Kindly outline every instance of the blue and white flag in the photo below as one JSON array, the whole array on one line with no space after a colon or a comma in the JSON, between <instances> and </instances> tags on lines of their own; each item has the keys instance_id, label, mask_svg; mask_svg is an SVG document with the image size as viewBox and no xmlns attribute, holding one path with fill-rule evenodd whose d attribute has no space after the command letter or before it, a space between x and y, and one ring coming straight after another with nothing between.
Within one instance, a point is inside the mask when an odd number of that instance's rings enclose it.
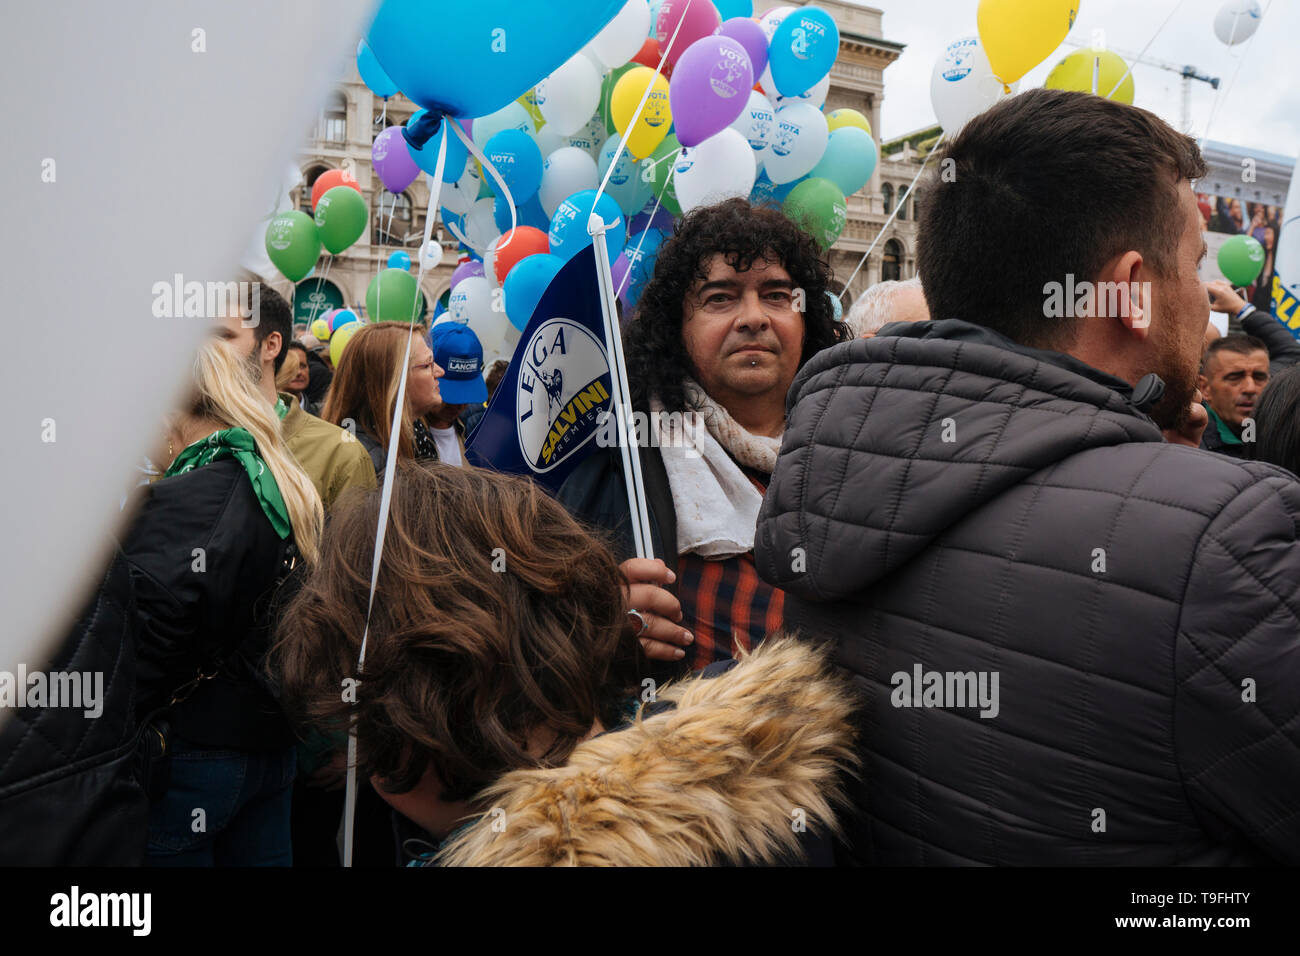
<instances>
[{"instance_id":1,"label":"blue and white flag","mask_svg":"<svg viewBox=\"0 0 1300 956\"><path fill-rule=\"evenodd\" d=\"M572 471L597 448L596 435L605 413L612 408L610 364L606 346L594 248L588 246L566 263L547 288L519 340L509 366L466 450L471 464L534 478L554 493Z\"/></svg>"}]
</instances>

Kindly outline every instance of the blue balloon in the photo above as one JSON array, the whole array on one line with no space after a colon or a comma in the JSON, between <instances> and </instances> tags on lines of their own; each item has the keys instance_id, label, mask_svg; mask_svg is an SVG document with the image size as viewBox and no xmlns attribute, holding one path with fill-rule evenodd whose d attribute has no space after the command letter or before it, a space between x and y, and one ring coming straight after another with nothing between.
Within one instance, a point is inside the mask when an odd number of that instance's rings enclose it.
<instances>
[{"instance_id":1,"label":"blue balloon","mask_svg":"<svg viewBox=\"0 0 1300 956\"><path fill-rule=\"evenodd\" d=\"M639 163L628 151L624 150L607 185L607 193L613 197L625 214L634 215L639 212L653 196L653 184L645 179L645 171L652 162L648 157ZM608 138L601 149L598 164L598 174L603 178L612 163L621 139L616 133Z\"/></svg>"},{"instance_id":2,"label":"blue balloon","mask_svg":"<svg viewBox=\"0 0 1300 956\"><path fill-rule=\"evenodd\" d=\"M625 250L626 256L630 263L628 280L623 292L627 306L635 308L646 285L653 275L656 258L660 247L668 239L668 234L658 229L648 229L642 233L629 238ZM638 243L641 249L637 253Z\"/></svg>"},{"instance_id":3,"label":"blue balloon","mask_svg":"<svg viewBox=\"0 0 1300 956\"><path fill-rule=\"evenodd\" d=\"M404 251L396 251L390 255L387 261L387 267L405 270L409 270L411 263L410 255Z\"/></svg>"},{"instance_id":4,"label":"blue balloon","mask_svg":"<svg viewBox=\"0 0 1300 956\"><path fill-rule=\"evenodd\" d=\"M835 184L846 197L855 193L869 182L878 160L878 150L871 134L858 127L845 126L831 132L826 149L821 159L807 176L824 178Z\"/></svg>"},{"instance_id":5,"label":"blue balloon","mask_svg":"<svg viewBox=\"0 0 1300 956\"><path fill-rule=\"evenodd\" d=\"M604 28L625 4L626 0L567 0L558 16L554 4L500 0L479 0L455 5L419 0L383 0L365 37L379 64L403 92L419 106L457 116L479 117L492 113L518 97L555 70Z\"/></svg>"},{"instance_id":6,"label":"blue balloon","mask_svg":"<svg viewBox=\"0 0 1300 956\"><path fill-rule=\"evenodd\" d=\"M753 0L712 0L723 22L736 17L753 18Z\"/></svg>"},{"instance_id":7,"label":"blue balloon","mask_svg":"<svg viewBox=\"0 0 1300 956\"><path fill-rule=\"evenodd\" d=\"M547 232L550 227L550 219L546 215L538 198L535 196L521 206L516 206L516 215L517 225L534 227ZM494 203L494 221L498 230L503 233L511 229L510 205L502 198L497 198Z\"/></svg>"},{"instance_id":8,"label":"blue balloon","mask_svg":"<svg viewBox=\"0 0 1300 956\"><path fill-rule=\"evenodd\" d=\"M518 129L510 128L497 133L488 140L483 150L484 155L501 176L517 206L521 205L537 195L542 181L543 161L539 147L533 137ZM500 196L498 182L485 167L484 171L487 181L495 194Z\"/></svg>"},{"instance_id":9,"label":"blue balloon","mask_svg":"<svg viewBox=\"0 0 1300 956\"><path fill-rule=\"evenodd\" d=\"M521 331L525 328L542 296L554 277L565 264L565 260L551 254L533 254L522 259L509 271L503 284L504 300L507 316L513 325Z\"/></svg>"},{"instance_id":10,"label":"blue balloon","mask_svg":"<svg viewBox=\"0 0 1300 956\"><path fill-rule=\"evenodd\" d=\"M609 227L606 233L606 242L611 263L623 250L626 238L626 228L621 211L616 201L606 193L596 202L596 190L583 190L570 196L561 203L551 221L549 237L550 252L566 262L583 249L592 244L592 237L588 231L588 221L594 209Z\"/></svg>"},{"instance_id":11,"label":"blue balloon","mask_svg":"<svg viewBox=\"0 0 1300 956\"><path fill-rule=\"evenodd\" d=\"M664 0L651 0L649 5L651 14L648 38L657 38L657 23L660 10Z\"/></svg>"},{"instance_id":12,"label":"blue balloon","mask_svg":"<svg viewBox=\"0 0 1300 956\"><path fill-rule=\"evenodd\" d=\"M446 183L456 183L464 173L468 157L468 150L458 137L448 129L449 118L444 118L437 134L429 138L422 148L410 147L409 152L419 168L431 176L435 174L440 140L448 136L445 163L442 181ZM406 128L411 128L427 111L422 109L417 111L407 120Z\"/></svg>"},{"instance_id":13,"label":"blue balloon","mask_svg":"<svg viewBox=\"0 0 1300 956\"><path fill-rule=\"evenodd\" d=\"M785 17L775 31L769 46L769 69L778 92L783 96L798 96L808 91L829 73L839 52L839 31L831 15L820 8L810 7L805 9L796 9Z\"/></svg>"},{"instance_id":14,"label":"blue balloon","mask_svg":"<svg viewBox=\"0 0 1300 956\"><path fill-rule=\"evenodd\" d=\"M371 49L363 38L358 44L356 56L358 70L365 85L376 95L385 99L399 92L399 87L392 81L379 64Z\"/></svg>"}]
</instances>

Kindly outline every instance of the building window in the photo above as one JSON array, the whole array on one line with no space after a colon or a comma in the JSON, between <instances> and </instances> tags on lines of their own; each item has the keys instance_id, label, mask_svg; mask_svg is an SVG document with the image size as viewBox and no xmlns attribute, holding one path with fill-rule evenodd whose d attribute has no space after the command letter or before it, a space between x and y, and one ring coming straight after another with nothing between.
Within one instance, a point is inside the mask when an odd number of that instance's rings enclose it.
<instances>
[{"instance_id":1,"label":"building window","mask_svg":"<svg viewBox=\"0 0 1300 956\"><path fill-rule=\"evenodd\" d=\"M902 185L898 192L898 219L903 220L907 219L907 203L908 187Z\"/></svg>"},{"instance_id":2,"label":"building window","mask_svg":"<svg viewBox=\"0 0 1300 956\"><path fill-rule=\"evenodd\" d=\"M882 184L882 193L884 209L884 214L889 215L892 211L893 207L894 193L893 186L888 183Z\"/></svg>"},{"instance_id":3,"label":"building window","mask_svg":"<svg viewBox=\"0 0 1300 956\"><path fill-rule=\"evenodd\" d=\"M375 244L380 245L407 245L407 236L414 243L420 238L412 232L412 205L409 196L404 193L395 195L384 193L385 201L382 212L375 215Z\"/></svg>"},{"instance_id":4,"label":"building window","mask_svg":"<svg viewBox=\"0 0 1300 956\"><path fill-rule=\"evenodd\" d=\"M913 190L911 194L912 198L912 220L918 221L921 214L921 205L922 195L919 190Z\"/></svg>"},{"instance_id":5,"label":"building window","mask_svg":"<svg viewBox=\"0 0 1300 956\"><path fill-rule=\"evenodd\" d=\"M347 100L344 94L337 91L331 94L330 98L320 113L318 124L317 139L321 141L335 143L345 143L347 138Z\"/></svg>"},{"instance_id":6,"label":"building window","mask_svg":"<svg viewBox=\"0 0 1300 956\"><path fill-rule=\"evenodd\" d=\"M303 184L299 186L297 208L309 215L313 214L311 199L312 189L319 177L329 171L329 167L323 166L315 166L304 173Z\"/></svg>"},{"instance_id":7,"label":"building window","mask_svg":"<svg viewBox=\"0 0 1300 956\"><path fill-rule=\"evenodd\" d=\"M881 275L882 281L901 279L901 263L903 251L901 245L897 240L891 239L885 245L882 264Z\"/></svg>"}]
</instances>

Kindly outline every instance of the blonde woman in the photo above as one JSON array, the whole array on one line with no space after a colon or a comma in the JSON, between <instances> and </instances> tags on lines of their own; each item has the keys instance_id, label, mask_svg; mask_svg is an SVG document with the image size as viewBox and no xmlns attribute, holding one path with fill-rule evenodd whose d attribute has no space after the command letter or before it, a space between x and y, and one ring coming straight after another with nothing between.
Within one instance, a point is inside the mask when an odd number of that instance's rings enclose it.
<instances>
[{"instance_id":1,"label":"blonde woman","mask_svg":"<svg viewBox=\"0 0 1300 956\"><path fill-rule=\"evenodd\" d=\"M290 865L290 799L295 768L294 738L263 668L271 609L277 588L296 561L317 561L323 511L316 489L282 443L277 416L253 384L246 364L227 344L213 339L200 350L195 362L195 392L188 406L170 421L164 454L165 477L141 490L142 501L122 547L132 571L140 629L137 666L139 711L146 726L144 736L164 756L144 762L144 778L152 793L147 858L152 865Z\"/></svg>"}]
</instances>

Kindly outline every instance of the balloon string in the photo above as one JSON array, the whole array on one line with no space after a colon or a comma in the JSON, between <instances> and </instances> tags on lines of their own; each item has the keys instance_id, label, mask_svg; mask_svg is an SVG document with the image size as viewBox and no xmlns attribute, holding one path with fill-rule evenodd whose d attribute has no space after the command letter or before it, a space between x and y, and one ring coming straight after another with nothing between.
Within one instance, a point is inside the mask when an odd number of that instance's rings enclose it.
<instances>
[{"instance_id":1,"label":"balloon string","mask_svg":"<svg viewBox=\"0 0 1300 956\"><path fill-rule=\"evenodd\" d=\"M1226 87L1216 93L1211 113L1207 121L1206 128L1200 143L1202 148L1208 139L1209 131L1221 104L1231 90L1244 62L1249 58L1249 51L1260 32L1258 27L1255 32L1250 38ZM1269 0L1261 16L1260 26L1267 18L1268 13L1271 8L1273 0ZM1235 38L1237 21L1234 21L1234 27L1230 39Z\"/></svg>"},{"instance_id":2,"label":"balloon string","mask_svg":"<svg viewBox=\"0 0 1300 956\"><path fill-rule=\"evenodd\" d=\"M866 262L868 258L902 208L906 196L911 195L914 187L931 159L938 151L946 135L945 131L927 154L922 164L903 197L897 204L862 257L857 266L853 271L839 296L842 302L851 287L851 283Z\"/></svg>"},{"instance_id":3,"label":"balloon string","mask_svg":"<svg viewBox=\"0 0 1300 956\"><path fill-rule=\"evenodd\" d=\"M1125 73L1109 92L1106 98L1110 99L1130 75L1134 66L1146 53L1156 39L1185 2L1185 0L1179 0L1156 31L1147 42L1132 63L1128 64Z\"/></svg>"},{"instance_id":4,"label":"balloon string","mask_svg":"<svg viewBox=\"0 0 1300 956\"><path fill-rule=\"evenodd\" d=\"M424 257L420 256L417 284L417 295L413 302L407 342L399 374L397 393L395 397L383 479L366 617L358 659L357 674L363 671L370 624L385 540L400 441L412 343L415 337L415 318L420 299L420 285L425 271ZM352 864L357 775L356 750L356 713L351 718L348 738L344 828L344 866L350 868ZM430 238L436 205L439 198L446 155L447 138L443 136L440 142L434 183L431 187L424 229L425 243Z\"/></svg>"},{"instance_id":5,"label":"balloon string","mask_svg":"<svg viewBox=\"0 0 1300 956\"><path fill-rule=\"evenodd\" d=\"M592 210L604 194L611 177L626 147L627 142L642 114L649 97L654 88L654 79L662 75L663 68L694 0L689 0L667 45L662 52L659 63L655 70L655 77L648 83L635 111L618 143L616 150L597 191Z\"/></svg>"},{"instance_id":6,"label":"balloon string","mask_svg":"<svg viewBox=\"0 0 1300 956\"><path fill-rule=\"evenodd\" d=\"M319 293L323 292L323 286L328 276L330 268L334 257L333 254L327 254L326 263L322 275L318 278L316 291ZM315 301L312 305L312 310L308 325L308 330L317 317L317 311L320 306L320 301Z\"/></svg>"},{"instance_id":7,"label":"balloon string","mask_svg":"<svg viewBox=\"0 0 1300 956\"><path fill-rule=\"evenodd\" d=\"M630 278L632 270L631 264L639 255L643 244L661 204L662 198L662 193L657 193L655 201L655 205L650 215L650 221L642 232L636 248L629 260L630 266L620 282L615 297L621 296ZM680 151L680 149L673 154L674 158Z\"/></svg>"},{"instance_id":8,"label":"balloon string","mask_svg":"<svg viewBox=\"0 0 1300 956\"><path fill-rule=\"evenodd\" d=\"M452 129L467 148L480 163L484 169L490 173L502 190L503 197L508 203L511 213L511 227L507 240L496 248L498 252L508 246L514 237L514 231L518 225L516 205L508 186L496 168L484 155L466 134L459 124L449 119ZM462 239L461 241L483 254L489 250L481 250Z\"/></svg>"}]
</instances>

